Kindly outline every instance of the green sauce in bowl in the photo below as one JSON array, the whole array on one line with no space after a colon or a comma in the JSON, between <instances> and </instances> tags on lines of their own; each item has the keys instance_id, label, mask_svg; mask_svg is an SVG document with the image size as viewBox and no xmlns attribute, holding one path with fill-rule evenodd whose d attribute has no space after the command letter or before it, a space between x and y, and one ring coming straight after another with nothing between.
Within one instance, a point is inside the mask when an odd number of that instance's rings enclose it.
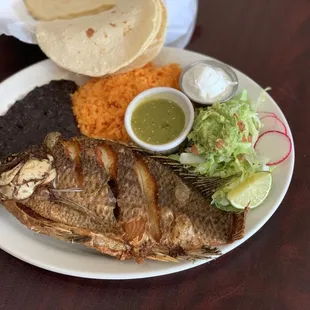
<instances>
[{"instance_id":1,"label":"green sauce in bowl","mask_svg":"<svg viewBox=\"0 0 310 310\"><path fill-rule=\"evenodd\" d=\"M178 137L184 129L185 125L185 113L181 107L173 101L165 99L149 99L143 102L136 107L132 114L131 123L132 129L135 134L140 140L149 144L158 145L169 143Z\"/></svg>"}]
</instances>

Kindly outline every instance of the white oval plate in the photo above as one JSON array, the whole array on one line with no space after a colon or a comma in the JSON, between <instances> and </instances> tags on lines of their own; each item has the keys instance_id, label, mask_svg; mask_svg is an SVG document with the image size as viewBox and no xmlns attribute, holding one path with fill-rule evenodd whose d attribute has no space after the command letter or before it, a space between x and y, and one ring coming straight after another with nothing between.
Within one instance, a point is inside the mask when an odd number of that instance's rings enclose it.
<instances>
[{"instance_id":1,"label":"white oval plate","mask_svg":"<svg viewBox=\"0 0 310 310\"><path fill-rule=\"evenodd\" d=\"M144 278L169 274L192 268L206 263L206 261L167 263L147 261L140 265L132 261L121 262L113 258L102 256L95 252L81 246L68 244L31 232L23 226L1 206L0 211L0 248L12 255L30 264L55 272L80 277L102 279L125 279ZM0 115L5 113L13 103L35 87L48 83L53 79L65 78L74 80L78 83L84 82L86 78L69 73L59 68L50 61L46 60L26 69L16 74L0 84ZM294 147L291 156L273 173L274 183L271 191L266 201L258 208L250 212L246 225L246 234L244 238L230 245L220 247L221 251L225 254L243 243L261 228L278 208L288 189L293 172L294 164ZM184 67L195 61L207 59L209 57L189 51L170 48L165 48L154 62L158 65L164 65L170 63L178 63ZM236 71L240 82L240 90L246 88L251 98L255 101L263 89L248 77L240 72ZM268 95L265 102L259 110L275 112L287 126L290 137L291 132L284 116L274 100Z\"/></svg>"}]
</instances>

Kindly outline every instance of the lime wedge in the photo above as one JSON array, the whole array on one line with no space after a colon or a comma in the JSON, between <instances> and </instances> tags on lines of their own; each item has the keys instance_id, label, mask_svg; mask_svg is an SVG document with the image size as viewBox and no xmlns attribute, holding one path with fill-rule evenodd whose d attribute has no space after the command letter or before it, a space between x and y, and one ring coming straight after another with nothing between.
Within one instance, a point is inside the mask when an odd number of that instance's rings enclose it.
<instances>
[{"instance_id":1,"label":"lime wedge","mask_svg":"<svg viewBox=\"0 0 310 310\"><path fill-rule=\"evenodd\" d=\"M272 176L270 172L258 172L243 182L233 189L227 194L227 198L234 207L240 209L245 209L246 207L253 208L258 206L265 200L268 195L272 185Z\"/></svg>"}]
</instances>

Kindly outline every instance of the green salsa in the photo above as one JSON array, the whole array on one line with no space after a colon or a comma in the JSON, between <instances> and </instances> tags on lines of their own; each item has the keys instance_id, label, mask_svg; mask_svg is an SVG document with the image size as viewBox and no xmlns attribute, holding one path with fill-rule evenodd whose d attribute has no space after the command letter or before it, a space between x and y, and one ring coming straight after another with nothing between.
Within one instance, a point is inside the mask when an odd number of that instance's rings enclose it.
<instances>
[{"instance_id":1,"label":"green salsa","mask_svg":"<svg viewBox=\"0 0 310 310\"><path fill-rule=\"evenodd\" d=\"M132 115L131 125L134 132L139 139L149 144L158 145L169 143L181 134L185 126L185 114L181 107L174 102L166 99L150 99L137 106Z\"/></svg>"}]
</instances>

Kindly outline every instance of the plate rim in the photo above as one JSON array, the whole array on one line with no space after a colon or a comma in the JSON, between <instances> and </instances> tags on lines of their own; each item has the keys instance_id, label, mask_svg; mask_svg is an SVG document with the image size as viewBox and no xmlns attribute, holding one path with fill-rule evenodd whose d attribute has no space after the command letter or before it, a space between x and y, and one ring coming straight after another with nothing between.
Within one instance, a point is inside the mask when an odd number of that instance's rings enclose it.
<instances>
[{"instance_id":1,"label":"plate rim","mask_svg":"<svg viewBox=\"0 0 310 310\"><path fill-rule=\"evenodd\" d=\"M2 247L0 243L0 249L16 258L36 267L63 275L67 275L77 277L93 279L120 280L137 279L157 277L185 271L211 262L218 258L214 258L211 260L204 260L196 261L195 263L180 267L180 265L176 265L171 268L157 271L146 271L125 274L107 274L103 272L75 271L69 269L53 266L36 259L29 259L21 254ZM277 202L259 222L258 228L253 228L247 232L244 238L233 243L233 247L225 251L219 258L238 248L242 244L244 243L249 239L263 227L270 219L277 210L283 201L287 193L292 180L295 164L295 146L292 132L286 118L281 109L272 97L268 93L267 95L269 98L278 109L282 117L288 125L288 133L292 141L292 147L291 160L292 162L289 168L289 175L285 183L281 196L277 197ZM33 70L37 67L52 65L55 64L49 59L45 59L22 69L9 76L0 83L0 88L5 88L7 83L9 83L17 76L31 70ZM187 49L183 49L171 47L164 47L162 51L167 50L172 50L177 53L181 51L186 52L193 53L200 57L208 58L217 60L216 58L194 51ZM232 68L261 89L263 89L260 85L247 75L241 71L228 64Z\"/></svg>"}]
</instances>

